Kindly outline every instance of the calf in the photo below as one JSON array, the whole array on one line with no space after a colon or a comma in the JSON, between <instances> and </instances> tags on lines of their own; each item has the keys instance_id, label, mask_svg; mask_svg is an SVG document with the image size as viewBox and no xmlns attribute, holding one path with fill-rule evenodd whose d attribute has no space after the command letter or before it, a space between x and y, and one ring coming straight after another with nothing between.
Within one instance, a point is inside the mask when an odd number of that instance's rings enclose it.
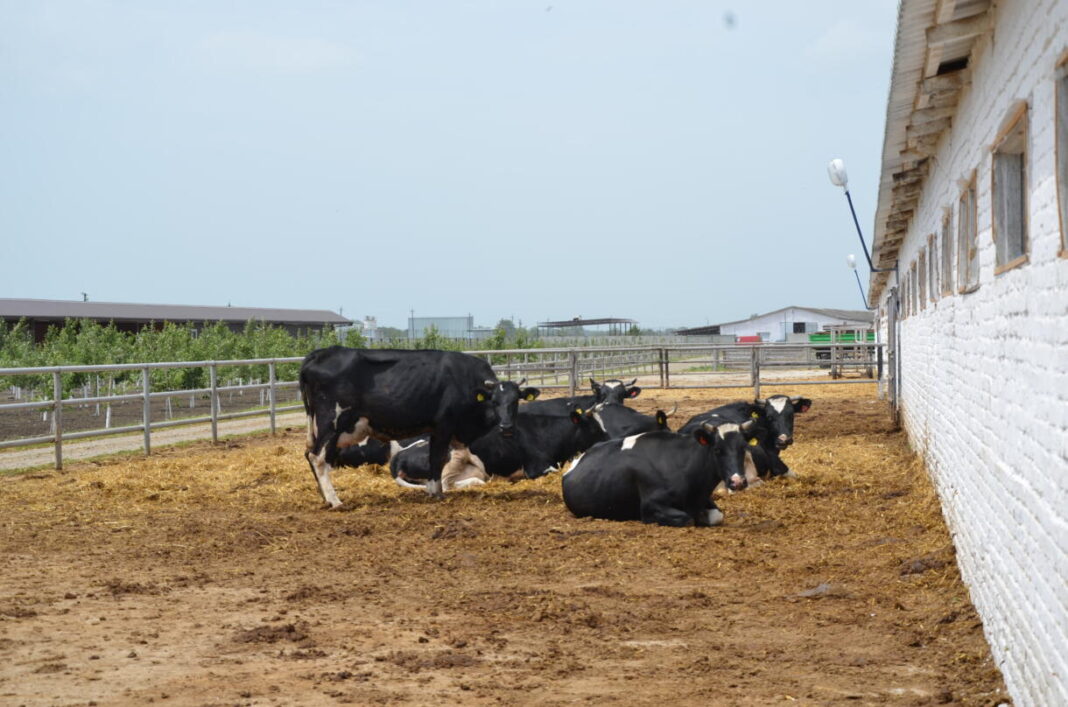
<instances>
[{"instance_id":1,"label":"calf","mask_svg":"<svg viewBox=\"0 0 1068 707\"><path fill-rule=\"evenodd\" d=\"M752 403L738 402L719 407L692 417L679 431L690 432L712 418L737 422L753 419L758 423L758 430L755 436L758 444L750 450L750 460L760 477L794 476L779 454L793 443L794 415L808 412L813 402L809 399L797 396L776 395L763 400L757 399Z\"/></svg>"},{"instance_id":2,"label":"calf","mask_svg":"<svg viewBox=\"0 0 1068 707\"><path fill-rule=\"evenodd\" d=\"M301 365L299 383L308 422L306 456L324 501L334 510L342 505L330 480L331 467L337 463L339 450L373 436L384 441L429 433L429 466L427 492L441 498L441 476L453 449L463 448L496 426L504 434L513 433L519 397L534 399L538 393L536 389L521 390L514 382L499 383L487 361L454 351L366 350L335 346L310 352Z\"/></svg>"},{"instance_id":3,"label":"calf","mask_svg":"<svg viewBox=\"0 0 1068 707\"><path fill-rule=\"evenodd\" d=\"M752 420L741 423L705 424L688 435L659 431L599 443L579 458L563 476L562 487L565 504L575 516L619 520L633 520L672 526L712 526L722 523L723 515L710 497L714 489L721 481L736 491L746 487L746 483L742 468L747 436L756 427Z\"/></svg>"}]
</instances>

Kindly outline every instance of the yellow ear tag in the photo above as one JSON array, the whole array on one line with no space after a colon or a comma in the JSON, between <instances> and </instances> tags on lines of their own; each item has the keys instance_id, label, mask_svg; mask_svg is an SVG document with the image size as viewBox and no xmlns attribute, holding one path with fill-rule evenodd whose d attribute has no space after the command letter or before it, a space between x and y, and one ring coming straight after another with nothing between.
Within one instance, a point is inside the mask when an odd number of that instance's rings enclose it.
<instances>
[{"instance_id":1,"label":"yellow ear tag","mask_svg":"<svg viewBox=\"0 0 1068 707\"><path fill-rule=\"evenodd\" d=\"M748 441L749 446L757 446L758 442L756 438L753 438Z\"/></svg>"},{"instance_id":2,"label":"yellow ear tag","mask_svg":"<svg viewBox=\"0 0 1068 707\"><path fill-rule=\"evenodd\" d=\"M529 393L526 397L525 399L528 401L532 401L536 398L535 397L532 393Z\"/></svg>"},{"instance_id":3,"label":"yellow ear tag","mask_svg":"<svg viewBox=\"0 0 1068 707\"><path fill-rule=\"evenodd\" d=\"M476 394L476 399L478 402L482 402L486 400L486 396L482 393L480 392Z\"/></svg>"},{"instance_id":4,"label":"yellow ear tag","mask_svg":"<svg viewBox=\"0 0 1068 707\"><path fill-rule=\"evenodd\" d=\"M759 418L759 414L757 412L753 412L752 411L751 416L753 419L757 419Z\"/></svg>"},{"instance_id":5,"label":"yellow ear tag","mask_svg":"<svg viewBox=\"0 0 1068 707\"><path fill-rule=\"evenodd\" d=\"M584 411L580 408L575 408L576 413L580 415L584 414Z\"/></svg>"}]
</instances>

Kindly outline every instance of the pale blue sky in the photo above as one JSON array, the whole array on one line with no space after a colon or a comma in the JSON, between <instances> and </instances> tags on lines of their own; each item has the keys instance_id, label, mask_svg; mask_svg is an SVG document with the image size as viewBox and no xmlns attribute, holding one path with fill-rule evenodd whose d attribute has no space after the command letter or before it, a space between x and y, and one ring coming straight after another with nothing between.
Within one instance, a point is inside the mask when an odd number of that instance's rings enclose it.
<instances>
[{"instance_id":1,"label":"pale blue sky","mask_svg":"<svg viewBox=\"0 0 1068 707\"><path fill-rule=\"evenodd\" d=\"M845 158L862 225L870 244L896 16L896 0L773 2L554 0L218 2L0 2L0 296L108 301L333 309L351 317L376 314L381 324L404 327L409 308L419 316L472 314L484 326L513 315L527 325L546 318L629 316L650 327L704 325L794 304L857 309L862 304L844 255L860 251L844 197L826 179L827 161Z\"/></svg>"}]
</instances>

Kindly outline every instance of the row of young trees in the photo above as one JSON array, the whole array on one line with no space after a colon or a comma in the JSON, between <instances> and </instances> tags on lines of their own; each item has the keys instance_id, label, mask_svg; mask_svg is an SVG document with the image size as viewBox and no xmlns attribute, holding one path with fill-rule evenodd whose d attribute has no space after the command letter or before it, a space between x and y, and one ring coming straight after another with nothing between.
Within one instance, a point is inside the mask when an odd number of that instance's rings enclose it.
<instances>
[{"instance_id":1,"label":"row of young trees","mask_svg":"<svg viewBox=\"0 0 1068 707\"><path fill-rule=\"evenodd\" d=\"M351 329L342 334L331 328L295 336L281 327L255 321L248 321L241 332L234 332L222 321L198 330L169 322L134 333L120 331L112 324L103 325L91 320L67 320L63 327L50 327L43 342L34 344L31 328L23 321L11 327L0 321L0 368L166 362L175 361L233 360L303 356L314 349L337 344L363 348L369 344L358 330ZM208 387L208 370L201 368L154 369L150 377L153 390L187 390ZM140 381L140 371L126 371L107 375L95 373L64 373L63 390L93 387L92 394L104 394L103 388L112 389ZM432 328L423 338L413 341L399 339L374 344L383 347L456 350L471 348L470 344L445 338ZM478 343L478 349L535 348L540 344L520 328L510 334L499 326L492 336ZM267 365L220 366L220 385L229 385L237 381L268 380ZM50 395L52 381L49 375L25 376L0 376L0 389L14 386ZM295 380L299 363L279 365L276 374L279 380Z\"/></svg>"}]
</instances>

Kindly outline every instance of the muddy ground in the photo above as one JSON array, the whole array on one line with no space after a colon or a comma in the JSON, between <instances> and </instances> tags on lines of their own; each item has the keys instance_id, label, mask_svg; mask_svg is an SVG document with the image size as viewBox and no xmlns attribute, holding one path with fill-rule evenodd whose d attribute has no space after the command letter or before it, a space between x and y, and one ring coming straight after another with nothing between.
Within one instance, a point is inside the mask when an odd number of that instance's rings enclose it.
<instances>
[{"instance_id":1,"label":"muddy ground","mask_svg":"<svg viewBox=\"0 0 1068 707\"><path fill-rule=\"evenodd\" d=\"M62 472L37 472L0 479L0 704L130 704L533 703L812 704L997 704L1005 691L954 562L952 546L929 482L869 385L804 389L816 403L797 420L797 442L784 456L801 478L771 483L722 500L727 524L711 529L677 529L571 518L561 503L559 476L458 492L441 502L396 487L379 467L339 471L334 477L346 511L324 512L302 453L303 431L159 451L151 457L78 464ZM645 411L680 403L679 418L746 395L748 391L645 391L632 405Z\"/></svg>"}]
</instances>

